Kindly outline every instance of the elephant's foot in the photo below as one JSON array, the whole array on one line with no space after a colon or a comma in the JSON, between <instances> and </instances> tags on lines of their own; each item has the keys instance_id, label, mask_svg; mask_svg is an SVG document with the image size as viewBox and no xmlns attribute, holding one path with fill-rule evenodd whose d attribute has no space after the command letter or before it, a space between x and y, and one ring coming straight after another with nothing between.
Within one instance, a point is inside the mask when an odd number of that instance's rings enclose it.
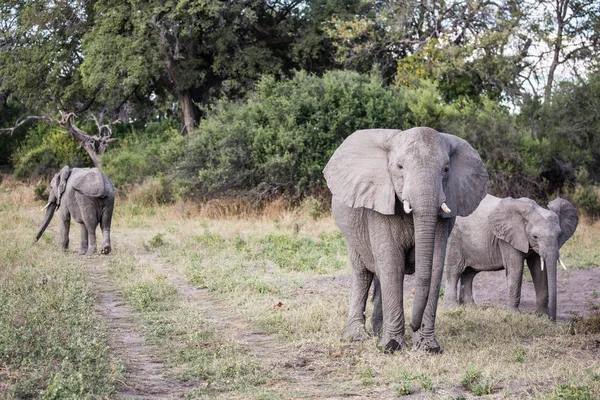
<instances>
[{"instance_id":1,"label":"elephant's foot","mask_svg":"<svg viewBox=\"0 0 600 400\"><path fill-rule=\"evenodd\" d=\"M101 251L101 254L106 255L110 253L111 251L111 246L109 245L105 246L104 245Z\"/></svg>"},{"instance_id":2,"label":"elephant's foot","mask_svg":"<svg viewBox=\"0 0 600 400\"><path fill-rule=\"evenodd\" d=\"M379 343L379 347L382 348L385 354L392 354L396 351L398 351L405 347L404 338L400 335L396 335L398 336L387 338L382 338Z\"/></svg>"},{"instance_id":3,"label":"elephant's foot","mask_svg":"<svg viewBox=\"0 0 600 400\"><path fill-rule=\"evenodd\" d=\"M433 354L439 354L443 353L443 350L437 341L434 336L430 336L424 337L418 331L413 333L413 350L424 351Z\"/></svg>"},{"instance_id":4,"label":"elephant's foot","mask_svg":"<svg viewBox=\"0 0 600 400\"><path fill-rule=\"evenodd\" d=\"M380 336L382 332L383 322L383 321L384 320L375 318L372 320L372 324L373 336Z\"/></svg>"},{"instance_id":5,"label":"elephant's foot","mask_svg":"<svg viewBox=\"0 0 600 400\"><path fill-rule=\"evenodd\" d=\"M465 306L476 306L476 304L473 298L474 297L466 297L462 299L461 303Z\"/></svg>"},{"instance_id":6,"label":"elephant's foot","mask_svg":"<svg viewBox=\"0 0 600 400\"><path fill-rule=\"evenodd\" d=\"M79 255L85 255L87 252L87 248L81 248L78 252Z\"/></svg>"},{"instance_id":7,"label":"elephant's foot","mask_svg":"<svg viewBox=\"0 0 600 400\"><path fill-rule=\"evenodd\" d=\"M91 256L95 255L96 251L94 248L89 248L85 254L87 256Z\"/></svg>"},{"instance_id":8,"label":"elephant's foot","mask_svg":"<svg viewBox=\"0 0 600 400\"><path fill-rule=\"evenodd\" d=\"M362 324L353 324L346 327L346 332L344 336L345 339L351 341L360 341L368 339L370 335Z\"/></svg>"},{"instance_id":9,"label":"elephant's foot","mask_svg":"<svg viewBox=\"0 0 600 400\"><path fill-rule=\"evenodd\" d=\"M447 299L449 300L445 300L443 304L443 308L447 310L452 310L460 307L460 303L455 300L453 300Z\"/></svg>"}]
</instances>

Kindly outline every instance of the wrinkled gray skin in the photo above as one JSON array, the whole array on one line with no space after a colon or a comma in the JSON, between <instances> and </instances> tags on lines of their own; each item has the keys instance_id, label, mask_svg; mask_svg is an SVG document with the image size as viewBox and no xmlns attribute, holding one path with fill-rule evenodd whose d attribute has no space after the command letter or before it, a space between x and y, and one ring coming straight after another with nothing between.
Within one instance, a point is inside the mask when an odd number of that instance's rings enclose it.
<instances>
[{"instance_id":1,"label":"wrinkled gray skin","mask_svg":"<svg viewBox=\"0 0 600 400\"><path fill-rule=\"evenodd\" d=\"M346 334L352 340L360 340L368 337L365 327L365 307L369 289L375 273L380 280L382 303L382 333L380 344L387 353L404 347L403 279L405 274L415 270L417 283L411 324L414 348L432 352L442 351L433 334L438 295L441 283L447 238L451 230L456 215L467 215L473 212L487 191L488 179L487 172L477 152L463 139L427 128L414 128L406 131L390 130L368 130L358 131L349 136L335 152L324 171L327 183L332 193L332 212L338 226L346 238L350 262L353 269L350 306ZM445 212L441 208L443 202L450 209Z\"/></svg>"},{"instance_id":2,"label":"wrinkled gray skin","mask_svg":"<svg viewBox=\"0 0 600 400\"><path fill-rule=\"evenodd\" d=\"M71 218L80 224L81 230L80 254L90 255L96 252L96 226L100 224L103 236L101 254L107 254L111 252L110 229L114 205L114 187L108 178L96 168L70 168L66 166L54 176L51 182L50 192L45 217L36 236L36 242L40 238L50 222L57 207L59 211L60 225L60 235L59 244L61 249L68 249L70 222Z\"/></svg>"},{"instance_id":3,"label":"wrinkled gray skin","mask_svg":"<svg viewBox=\"0 0 600 400\"><path fill-rule=\"evenodd\" d=\"M551 320L556 320L557 288L557 263L560 248L574 233L578 223L578 214L576 208L566 200L558 198L548 204L548 209L541 207L531 199L498 198L488 194L475 212L468 217L456 219L455 227L449 239L446 267L445 306L454 307L460 303L473 304L472 283L476 274L482 271L494 271L506 268L508 288L508 307L517 310L520 302L523 269L525 260L531 273L536 293L537 312L548 315ZM457 285L460 278L460 294L457 300ZM545 267L541 270L541 258L543 258Z\"/></svg>"}]
</instances>

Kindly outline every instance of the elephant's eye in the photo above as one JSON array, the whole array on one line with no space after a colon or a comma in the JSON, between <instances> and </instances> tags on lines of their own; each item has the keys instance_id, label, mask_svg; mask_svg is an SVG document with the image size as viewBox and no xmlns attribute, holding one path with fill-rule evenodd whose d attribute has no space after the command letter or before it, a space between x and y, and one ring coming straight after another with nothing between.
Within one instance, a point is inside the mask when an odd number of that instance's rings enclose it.
<instances>
[{"instance_id":1,"label":"elephant's eye","mask_svg":"<svg viewBox=\"0 0 600 400\"><path fill-rule=\"evenodd\" d=\"M533 235L533 239L537 241L539 239L538 235Z\"/></svg>"},{"instance_id":2,"label":"elephant's eye","mask_svg":"<svg viewBox=\"0 0 600 400\"><path fill-rule=\"evenodd\" d=\"M403 168L402 164L398 163L400 164L397 164L398 169L400 170L404 169Z\"/></svg>"},{"instance_id":3,"label":"elephant's eye","mask_svg":"<svg viewBox=\"0 0 600 400\"><path fill-rule=\"evenodd\" d=\"M448 174L449 170L449 166L447 164L444 168L443 172L444 174Z\"/></svg>"}]
</instances>

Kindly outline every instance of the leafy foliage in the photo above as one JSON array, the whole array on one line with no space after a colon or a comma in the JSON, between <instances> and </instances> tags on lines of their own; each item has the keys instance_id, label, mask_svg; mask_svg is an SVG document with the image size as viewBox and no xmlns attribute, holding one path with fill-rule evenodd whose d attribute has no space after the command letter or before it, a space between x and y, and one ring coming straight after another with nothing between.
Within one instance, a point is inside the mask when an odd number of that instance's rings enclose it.
<instances>
[{"instance_id":1,"label":"leafy foliage","mask_svg":"<svg viewBox=\"0 0 600 400\"><path fill-rule=\"evenodd\" d=\"M217 105L192 139L181 167L194 189L203 194L254 190L257 197L276 193L303 194L323 188L322 170L333 152L346 136L358 129L381 127L398 128L406 125L405 112L406 106L402 97L385 88L380 78L374 74L366 76L350 72L328 72L321 78L300 72L291 79L278 82L272 77L265 77L257 86L256 94L243 103L221 103Z\"/></svg>"}]
</instances>

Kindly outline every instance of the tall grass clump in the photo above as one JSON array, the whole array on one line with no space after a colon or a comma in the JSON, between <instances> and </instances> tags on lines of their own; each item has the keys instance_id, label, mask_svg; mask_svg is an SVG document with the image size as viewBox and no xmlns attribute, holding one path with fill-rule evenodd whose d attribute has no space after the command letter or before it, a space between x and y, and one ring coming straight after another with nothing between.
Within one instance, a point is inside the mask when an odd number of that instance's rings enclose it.
<instances>
[{"instance_id":1,"label":"tall grass clump","mask_svg":"<svg viewBox=\"0 0 600 400\"><path fill-rule=\"evenodd\" d=\"M30 219L21 217L15 206L0 207L0 219L7 224L0 231L0 382L0 398L42 398L53 399L94 397L107 398L115 394L115 382L119 375L119 366L109 357L107 335L94 307L94 301L86 281L85 271L70 254L60 252L53 238L45 234L32 250L31 244L32 230ZM0 203L11 204L6 197L6 192L0 192Z\"/></svg>"}]
</instances>

